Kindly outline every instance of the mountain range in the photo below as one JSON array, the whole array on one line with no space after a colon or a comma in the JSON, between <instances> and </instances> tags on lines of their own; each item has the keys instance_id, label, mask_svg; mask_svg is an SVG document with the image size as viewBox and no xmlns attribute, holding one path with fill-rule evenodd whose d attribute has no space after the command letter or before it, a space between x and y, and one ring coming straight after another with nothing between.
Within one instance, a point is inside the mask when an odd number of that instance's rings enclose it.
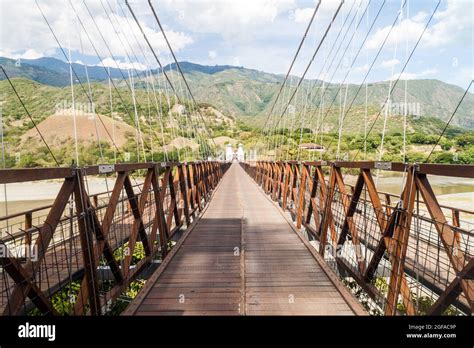
<instances>
[{"instance_id":1,"label":"mountain range","mask_svg":"<svg viewBox=\"0 0 474 348\"><path fill-rule=\"evenodd\" d=\"M180 65L197 101L210 104L225 114L247 120L251 118L261 124L270 110L281 84L284 80L284 76L241 67L226 65L207 66L182 61ZM445 121L449 119L464 92L462 88L433 79L408 80L405 97L405 81L399 81L391 96L392 110L394 105L396 112L400 110L399 104L406 99L409 106L409 112L425 116L433 117ZM28 60L22 59L19 64L14 60L0 57L0 63L11 77L23 77L47 85L61 87L66 86L70 83L69 64L58 59L46 57ZM350 84L342 86L332 83L324 83L325 90L323 101L325 107L332 105L335 113L340 108L340 100L346 100L345 106L353 105L354 109L365 105L366 95L365 86ZM302 83L300 89L303 93L297 94L294 104L298 104L304 97L310 107L317 109L321 103L321 92L322 81L305 79ZM453 119L452 124L468 129L474 129L474 94L468 93ZM367 84L367 102L373 108L379 108L387 98L390 80ZM87 66L77 63L72 64L79 80L84 81L88 77L91 81L107 82L107 73L102 66ZM123 78L128 76L128 71L115 68L108 68L108 72L118 85L124 85ZM288 98L299 78L295 76L291 76L281 95ZM163 68L174 82L179 78L175 64L171 64ZM163 72L155 69L152 74L158 75ZM136 85L140 87L140 81L136 79ZM0 75L0 80L6 78ZM74 82L78 83L75 75Z\"/></svg>"}]
</instances>

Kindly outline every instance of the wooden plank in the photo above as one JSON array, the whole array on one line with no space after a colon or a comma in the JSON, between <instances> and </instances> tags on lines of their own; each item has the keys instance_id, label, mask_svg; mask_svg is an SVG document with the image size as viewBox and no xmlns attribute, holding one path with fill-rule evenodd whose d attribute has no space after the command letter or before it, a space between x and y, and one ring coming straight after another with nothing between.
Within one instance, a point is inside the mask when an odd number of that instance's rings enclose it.
<instances>
[{"instance_id":1,"label":"wooden plank","mask_svg":"<svg viewBox=\"0 0 474 348\"><path fill-rule=\"evenodd\" d=\"M234 315L253 314L345 314L355 314L334 282L291 227L271 200L263 194L238 165L233 165L219 185L207 209L177 249L164 266L160 267L147 283L145 292L137 299L132 302L132 308L125 314L146 315L211 315L230 314ZM266 163L262 170L262 189L275 197L275 178L280 175L278 166ZM287 167L287 173L292 177L287 182L290 186L287 197L292 200L296 199L294 184L300 173L295 165L293 169ZM289 296L297 300L288 302Z\"/></svg>"}]
</instances>

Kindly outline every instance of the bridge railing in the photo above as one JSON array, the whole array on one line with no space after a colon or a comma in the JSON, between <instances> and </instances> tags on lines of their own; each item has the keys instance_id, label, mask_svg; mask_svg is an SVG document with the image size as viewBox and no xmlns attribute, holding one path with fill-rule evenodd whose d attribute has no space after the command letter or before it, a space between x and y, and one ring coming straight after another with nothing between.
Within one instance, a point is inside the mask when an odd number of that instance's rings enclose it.
<instances>
[{"instance_id":1,"label":"bridge railing","mask_svg":"<svg viewBox=\"0 0 474 348\"><path fill-rule=\"evenodd\" d=\"M210 199L211 193L230 164L220 162L190 162L186 163L149 163L104 165L81 168L52 168L0 170L0 184L21 183L51 180L60 181L61 186L52 204L9 215L0 218L4 225L0 229L0 308L4 315L35 314L99 315L111 310L119 297L135 292L141 285L136 280L148 267L164 259L172 246L173 240L179 237L178 231L188 227ZM89 194L89 179L97 176L112 179L113 184L104 192Z\"/></svg>"},{"instance_id":2,"label":"bridge railing","mask_svg":"<svg viewBox=\"0 0 474 348\"><path fill-rule=\"evenodd\" d=\"M474 291L473 268L474 238L474 211L441 205L438 200L429 181L435 176L467 178L474 178L474 166L467 165L407 164L384 162L298 162L294 161L278 162L260 161L241 164L249 174L282 209L290 212L297 228L301 229L319 252L372 313L389 315L404 314L470 314L473 310ZM374 173L379 171L397 172L401 176L400 195L379 191ZM350 185L346 183L350 178L355 183Z\"/></svg>"}]
</instances>

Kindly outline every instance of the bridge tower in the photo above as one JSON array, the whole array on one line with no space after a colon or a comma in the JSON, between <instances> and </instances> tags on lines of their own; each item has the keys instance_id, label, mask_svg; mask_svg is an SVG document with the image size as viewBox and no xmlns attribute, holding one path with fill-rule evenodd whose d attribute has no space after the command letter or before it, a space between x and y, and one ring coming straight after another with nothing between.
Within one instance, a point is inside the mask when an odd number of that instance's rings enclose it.
<instances>
[{"instance_id":1,"label":"bridge tower","mask_svg":"<svg viewBox=\"0 0 474 348\"><path fill-rule=\"evenodd\" d=\"M239 162L243 162L245 160L245 156L243 146L244 145L240 143L238 146L237 155L237 159Z\"/></svg>"},{"instance_id":2,"label":"bridge tower","mask_svg":"<svg viewBox=\"0 0 474 348\"><path fill-rule=\"evenodd\" d=\"M226 154L225 159L227 162L231 162L233 160L234 156L234 152L231 144L229 142L226 147Z\"/></svg>"}]
</instances>

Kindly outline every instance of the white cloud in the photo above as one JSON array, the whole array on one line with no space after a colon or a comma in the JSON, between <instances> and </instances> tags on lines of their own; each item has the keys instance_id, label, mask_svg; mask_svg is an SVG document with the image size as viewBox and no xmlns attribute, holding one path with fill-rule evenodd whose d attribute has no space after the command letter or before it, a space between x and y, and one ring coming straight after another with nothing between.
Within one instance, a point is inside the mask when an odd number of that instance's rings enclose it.
<instances>
[{"instance_id":1,"label":"white cloud","mask_svg":"<svg viewBox=\"0 0 474 348\"><path fill-rule=\"evenodd\" d=\"M409 80L418 79L437 74L439 70L435 69L428 69L418 73L412 73L404 72L400 75L400 73L394 74L391 78L390 76L390 80L397 80L400 76L400 80Z\"/></svg>"},{"instance_id":2,"label":"white cloud","mask_svg":"<svg viewBox=\"0 0 474 348\"><path fill-rule=\"evenodd\" d=\"M412 17L412 20L416 22L423 22L428 19L428 13L424 11L421 11L416 14L416 15Z\"/></svg>"},{"instance_id":3,"label":"white cloud","mask_svg":"<svg viewBox=\"0 0 474 348\"><path fill-rule=\"evenodd\" d=\"M352 70L355 72L367 72L369 70L369 66L368 64L364 64L363 66L354 67Z\"/></svg>"},{"instance_id":4,"label":"white cloud","mask_svg":"<svg viewBox=\"0 0 474 348\"><path fill-rule=\"evenodd\" d=\"M34 58L54 55L58 46L33 0L18 0L16 1L2 1L0 5L2 23L1 27L2 33L2 55L13 57ZM156 63L133 19L122 16L119 10L117 15L109 13L115 26L119 32L120 40L107 17L99 1L86 1L87 5L93 14L97 25L100 29L99 33L82 2L73 2L78 14L100 55L102 59L111 55L104 45L100 34L102 34L110 47L113 55L117 57L126 57L126 51L137 53L137 56L141 56L140 44L143 47L151 64ZM70 47L72 51L79 52L83 51L84 55L95 56L96 54L85 33L70 6L68 1L60 0L50 0L46 1L39 1L40 6L64 49L66 50ZM140 19L141 24L150 41L158 52L168 50L162 34ZM178 51L193 43L193 39L185 33L169 30L165 31L175 51ZM135 41L134 35L139 39L139 44ZM125 35L126 35L131 48L129 48Z\"/></svg>"},{"instance_id":5,"label":"white cloud","mask_svg":"<svg viewBox=\"0 0 474 348\"><path fill-rule=\"evenodd\" d=\"M216 51L212 50L208 52L208 57L212 60L214 60L217 56L217 55Z\"/></svg>"},{"instance_id":6,"label":"white cloud","mask_svg":"<svg viewBox=\"0 0 474 348\"><path fill-rule=\"evenodd\" d=\"M438 10L429 26L423 36L422 43L428 47L438 47L449 44L453 42L461 42L472 43L472 38L473 26L472 15L474 7L474 3L470 1L452 0L448 0L445 10ZM390 47L396 44L403 44L407 42L411 44L415 43L422 33L428 19L428 13L422 11L408 19L404 19L394 27L386 43L386 47ZM370 49L375 49L379 48L390 30L391 25L383 28L380 28L367 40L366 47Z\"/></svg>"},{"instance_id":7,"label":"white cloud","mask_svg":"<svg viewBox=\"0 0 474 348\"><path fill-rule=\"evenodd\" d=\"M452 73L450 77L451 83L454 83L463 88L465 88L469 85L470 81L474 79L474 67L470 66L471 67L465 67L457 69Z\"/></svg>"},{"instance_id":8,"label":"white cloud","mask_svg":"<svg viewBox=\"0 0 474 348\"><path fill-rule=\"evenodd\" d=\"M437 74L438 72L438 70L433 68L434 69L429 69L422 71L421 76L432 75Z\"/></svg>"},{"instance_id":9,"label":"white cloud","mask_svg":"<svg viewBox=\"0 0 474 348\"><path fill-rule=\"evenodd\" d=\"M388 38L384 47L389 47L398 44L412 43L416 41L421 34L424 28L424 24L420 22L416 22L411 19L405 19L400 22L400 24L394 26ZM367 41L365 47L369 49L378 49L382 44L390 31L391 26L387 26L377 30Z\"/></svg>"},{"instance_id":10,"label":"white cloud","mask_svg":"<svg viewBox=\"0 0 474 348\"><path fill-rule=\"evenodd\" d=\"M212 33L221 35L226 38L247 37L252 37L255 29L263 27L273 22L279 14L286 12L293 8L295 0L252 0L230 1L209 1L165 0L160 5L176 11L176 15L180 22L186 26L189 30L199 33Z\"/></svg>"},{"instance_id":11,"label":"white cloud","mask_svg":"<svg viewBox=\"0 0 474 348\"><path fill-rule=\"evenodd\" d=\"M0 56L13 59L35 59L43 57L44 55L40 53L33 49L28 49L21 51L13 51L6 49L8 50L1 50L0 52Z\"/></svg>"},{"instance_id":12,"label":"white cloud","mask_svg":"<svg viewBox=\"0 0 474 348\"><path fill-rule=\"evenodd\" d=\"M340 4L340 1L334 0L330 1L322 1L317 12L315 21L328 21L334 15ZM309 21L317 5L318 1L316 0L312 7L302 8L298 8L294 11L290 11L293 15L291 19L295 21L293 22L307 24ZM363 9L367 6L368 0L359 0L353 3L348 1L341 7L339 12L339 16L343 18L345 14L348 14L352 7L352 13L356 13L355 12L357 8Z\"/></svg>"},{"instance_id":13,"label":"white cloud","mask_svg":"<svg viewBox=\"0 0 474 348\"><path fill-rule=\"evenodd\" d=\"M429 33L427 40L428 45L436 47L454 42L466 43L472 45L472 35L474 29L473 24L474 3L472 1L452 0L448 0L446 9L437 13L434 18L438 21L433 26Z\"/></svg>"},{"instance_id":14,"label":"white cloud","mask_svg":"<svg viewBox=\"0 0 474 348\"><path fill-rule=\"evenodd\" d=\"M385 60L381 62L380 67L383 68L391 68L401 63L400 62L398 59L394 58L394 59Z\"/></svg>"},{"instance_id":15,"label":"white cloud","mask_svg":"<svg viewBox=\"0 0 474 348\"><path fill-rule=\"evenodd\" d=\"M297 23L308 23L314 12L314 8L305 8L301 9L296 9L294 12L294 21Z\"/></svg>"},{"instance_id":16,"label":"white cloud","mask_svg":"<svg viewBox=\"0 0 474 348\"><path fill-rule=\"evenodd\" d=\"M147 66L138 62L121 62L119 59L115 60L109 57L104 59L97 65L100 66L124 69L124 70L131 69L142 70L146 70Z\"/></svg>"}]
</instances>

